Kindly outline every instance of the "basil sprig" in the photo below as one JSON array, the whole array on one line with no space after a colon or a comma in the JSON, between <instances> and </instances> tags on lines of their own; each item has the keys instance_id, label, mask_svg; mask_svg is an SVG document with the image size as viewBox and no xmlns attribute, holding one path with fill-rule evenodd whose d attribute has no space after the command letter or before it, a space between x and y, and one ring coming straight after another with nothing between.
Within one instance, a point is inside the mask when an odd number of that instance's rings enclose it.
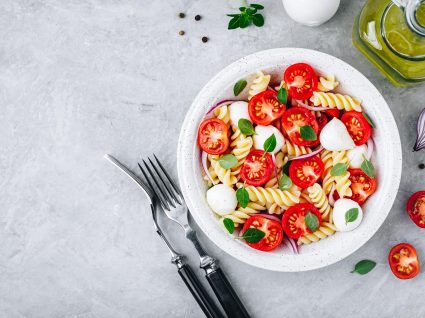
<instances>
[{"instance_id":1,"label":"basil sprig","mask_svg":"<svg viewBox=\"0 0 425 318\"><path fill-rule=\"evenodd\" d=\"M365 259L360 261L356 264L354 270L350 272L353 273L357 273L361 275L364 275L368 273L375 268L376 264L376 262L374 261Z\"/></svg>"},{"instance_id":2,"label":"basil sprig","mask_svg":"<svg viewBox=\"0 0 425 318\"><path fill-rule=\"evenodd\" d=\"M223 220L223 224L227 230L230 234L233 234L235 226L234 225L234 221L229 218L224 218Z\"/></svg>"},{"instance_id":3,"label":"basil sprig","mask_svg":"<svg viewBox=\"0 0 425 318\"><path fill-rule=\"evenodd\" d=\"M251 243L256 243L260 241L265 236L265 232L262 231L255 228L248 228L247 230L243 232L243 234L239 237L238 238L244 239L246 242Z\"/></svg>"},{"instance_id":4,"label":"basil sprig","mask_svg":"<svg viewBox=\"0 0 425 318\"><path fill-rule=\"evenodd\" d=\"M278 92L277 97L279 101L283 104L286 104L287 103L287 99L288 95L286 88L282 87L281 87Z\"/></svg>"},{"instance_id":5,"label":"basil sprig","mask_svg":"<svg viewBox=\"0 0 425 318\"><path fill-rule=\"evenodd\" d=\"M238 120L238 127L242 134L246 136L254 135L256 133L252 124L248 119L242 118Z\"/></svg>"},{"instance_id":6,"label":"basil sprig","mask_svg":"<svg viewBox=\"0 0 425 318\"><path fill-rule=\"evenodd\" d=\"M244 79L242 79L235 83L233 90L234 94L234 96L238 96L245 88L247 85L247 81Z\"/></svg>"},{"instance_id":7,"label":"basil sprig","mask_svg":"<svg viewBox=\"0 0 425 318\"><path fill-rule=\"evenodd\" d=\"M313 128L309 125L305 125L305 126L300 127L300 135L302 139L310 141L314 141L317 140L317 136Z\"/></svg>"},{"instance_id":8,"label":"basil sprig","mask_svg":"<svg viewBox=\"0 0 425 318\"><path fill-rule=\"evenodd\" d=\"M273 152L275 149L277 143L276 138L274 134L274 132L270 137L265 140L263 147L265 152Z\"/></svg>"},{"instance_id":9,"label":"basil sprig","mask_svg":"<svg viewBox=\"0 0 425 318\"><path fill-rule=\"evenodd\" d=\"M376 177L375 176L375 169L371 161L367 160L367 158L363 156L364 159L362 164L361 165L361 170L367 175L372 178Z\"/></svg>"},{"instance_id":10,"label":"basil sprig","mask_svg":"<svg viewBox=\"0 0 425 318\"><path fill-rule=\"evenodd\" d=\"M232 154L226 154L216 159L213 160L219 161L218 162L222 168L226 169L230 169L235 166L238 162L238 159Z\"/></svg>"},{"instance_id":11,"label":"basil sprig","mask_svg":"<svg viewBox=\"0 0 425 318\"><path fill-rule=\"evenodd\" d=\"M291 188L293 184L292 180L284 173L283 173L279 179L279 189L282 190L287 190Z\"/></svg>"},{"instance_id":12,"label":"basil sprig","mask_svg":"<svg viewBox=\"0 0 425 318\"><path fill-rule=\"evenodd\" d=\"M232 18L229 22L228 27L229 30L239 28L244 28L248 27L252 23L258 27L262 27L264 24L264 19L263 15L256 12L265 8L259 4L251 4L245 7L240 7L239 9L241 13L237 14L228 14L226 15Z\"/></svg>"},{"instance_id":13,"label":"basil sprig","mask_svg":"<svg viewBox=\"0 0 425 318\"><path fill-rule=\"evenodd\" d=\"M347 211L346 210L345 217L345 222L346 224L350 222L354 222L358 217L359 212L358 208L352 208Z\"/></svg>"},{"instance_id":14,"label":"basil sprig","mask_svg":"<svg viewBox=\"0 0 425 318\"><path fill-rule=\"evenodd\" d=\"M331 176L340 176L344 175L348 168L348 164L342 163L337 163L331 170L330 172Z\"/></svg>"},{"instance_id":15,"label":"basil sprig","mask_svg":"<svg viewBox=\"0 0 425 318\"><path fill-rule=\"evenodd\" d=\"M308 228L313 232L317 231L320 225L319 221L316 215L312 213L309 211L305 216L305 223Z\"/></svg>"},{"instance_id":16,"label":"basil sprig","mask_svg":"<svg viewBox=\"0 0 425 318\"><path fill-rule=\"evenodd\" d=\"M237 200L242 208L246 208L249 202L249 194L245 188L245 187L243 184L236 192L236 194Z\"/></svg>"}]
</instances>

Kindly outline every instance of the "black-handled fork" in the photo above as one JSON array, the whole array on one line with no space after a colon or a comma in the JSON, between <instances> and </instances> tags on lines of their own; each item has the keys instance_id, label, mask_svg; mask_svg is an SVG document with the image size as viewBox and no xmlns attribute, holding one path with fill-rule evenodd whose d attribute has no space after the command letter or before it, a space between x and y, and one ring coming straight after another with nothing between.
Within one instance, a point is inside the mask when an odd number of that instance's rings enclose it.
<instances>
[{"instance_id":1,"label":"black-handled fork","mask_svg":"<svg viewBox=\"0 0 425 318\"><path fill-rule=\"evenodd\" d=\"M206 274L207 279L229 318L243 318L250 317L247 311L221 269L219 267L215 259L207 254L201 245L197 238L196 232L192 229L188 223L188 209L179 188L169 175L155 155L154 159L148 158L149 164L143 159L144 169L139 163L139 167L150 187L155 192L164 211L169 218L177 223L184 229L186 237L192 242L200 257L200 267L204 269Z\"/></svg>"},{"instance_id":2,"label":"black-handled fork","mask_svg":"<svg viewBox=\"0 0 425 318\"><path fill-rule=\"evenodd\" d=\"M146 185L142 180L123 164L111 155L106 154L105 158L115 165L136 183L142 190L148 199L151 209L154 226L157 233L165 243L171 255L171 262L177 266L179 274L201 308L207 318L223 318L223 315L197 277L193 272L189 265L185 263L181 254L176 251L163 233L157 222L155 204L154 199L155 197L151 188Z\"/></svg>"}]
</instances>

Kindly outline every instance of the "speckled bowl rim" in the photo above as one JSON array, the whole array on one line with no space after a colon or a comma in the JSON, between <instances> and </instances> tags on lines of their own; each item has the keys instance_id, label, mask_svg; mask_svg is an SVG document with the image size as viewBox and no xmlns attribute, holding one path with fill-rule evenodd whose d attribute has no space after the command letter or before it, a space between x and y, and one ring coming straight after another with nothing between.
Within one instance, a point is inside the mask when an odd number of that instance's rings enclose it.
<instances>
[{"instance_id":1,"label":"speckled bowl rim","mask_svg":"<svg viewBox=\"0 0 425 318\"><path fill-rule=\"evenodd\" d=\"M384 98L370 81L352 66L333 56L313 50L298 48L279 48L258 52L244 57L229 65L210 80L198 94L188 111L181 129L177 152L177 162L180 185L187 204L193 218L211 241L228 254L244 262L257 267L274 271L295 272L315 269L330 265L350 255L367 242L377 231L385 220L395 200L401 177L402 157L400 137L395 120ZM361 225L353 232L338 233L325 240L303 247L301 254L295 255L285 252L265 253L250 248L224 231L206 202L205 195L205 186L202 180L199 153L196 143L197 128L204 115L214 102L224 97L223 92L229 90L237 80L244 78L257 71L290 65L297 62L307 62L320 72L328 74L335 74L343 87L343 92L363 99L363 107L377 124L374 137L378 163L378 190L368 201L364 207L365 217ZM379 172L385 170L385 175Z\"/></svg>"}]
</instances>

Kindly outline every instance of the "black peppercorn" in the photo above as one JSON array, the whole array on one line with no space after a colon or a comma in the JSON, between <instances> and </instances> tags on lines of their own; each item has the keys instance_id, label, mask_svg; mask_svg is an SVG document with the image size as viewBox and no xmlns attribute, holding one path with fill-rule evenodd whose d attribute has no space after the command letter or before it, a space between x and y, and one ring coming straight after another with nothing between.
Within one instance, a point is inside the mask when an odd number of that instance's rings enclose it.
<instances>
[{"instance_id":1,"label":"black peppercorn","mask_svg":"<svg viewBox=\"0 0 425 318\"><path fill-rule=\"evenodd\" d=\"M183 36L185 33L185 31L181 30L180 32L179 30L179 35Z\"/></svg>"},{"instance_id":2,"label":"black peppercorn","mask_svg":"<svg viewBox=\"0 0 425 318\"><path fill-rule=\"evenodd\" d=\"M423 163L422 163L418 165L419 169L425 169L425 164Z\"/></svg>"},{"instance_id":3,"label":"black peppercorn","mask_svg":"<svg viewBox=\"0 0 425 318\"><path fill-rule=\"evenodd\" d=\"M201 20L201 16L200 15L196 15L195 18L196 22L197 21Z\"/></svg>"},{"instance_id":4,"label":"black peppercorn","mask_svg":"<svg viewBox=\"0 0 425 318\"><path fill-rule=\"evenodd\" d=\"M207 38L209 37L204 36L203 38L202 36L202 42L206 43L206 41L207 43L209 39Z\"/></svg>"},{"instance_id":5,"label":"black peppercorn","mask_svg":"<svg viewBox=\"0 0 425 318\"><path fill-rule=\"evenodd\" d=\"M179 17L181 18L185 18L185 13L181 13L183 12L179 13Z\"/></svg>"}]
</instances>

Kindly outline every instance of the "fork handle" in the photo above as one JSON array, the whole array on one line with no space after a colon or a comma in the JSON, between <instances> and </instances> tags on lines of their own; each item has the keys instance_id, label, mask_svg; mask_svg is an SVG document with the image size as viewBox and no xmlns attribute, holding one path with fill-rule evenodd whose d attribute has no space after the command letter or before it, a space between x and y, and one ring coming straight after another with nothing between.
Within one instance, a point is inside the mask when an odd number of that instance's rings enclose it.
<instances>
[{"instance_id":1,"label":"fork handle","mask_svg":"<svg viewBox=\"0 0 425 318\"><path fill-rule=\"evenodd\" d=\"M232 287L230 283L227 279L221 268L218 267L211 272L207 272L206 277L223 308L228 316L234 318L249 318L250 316L243 304Z\"/></svg>"},{"instance_id":2,"label":"fork handle","mask_svg":"<svg viewBox=\"0 0 425 318\"><path fill-rule=\"evenodd\" d=\"M188 264L184 264L177 270L186 285L192 294L204 313L206 317L211 318L224 318L223 314L220 311L201 283L191 269Z\"/></svg>"}]
</instances>

